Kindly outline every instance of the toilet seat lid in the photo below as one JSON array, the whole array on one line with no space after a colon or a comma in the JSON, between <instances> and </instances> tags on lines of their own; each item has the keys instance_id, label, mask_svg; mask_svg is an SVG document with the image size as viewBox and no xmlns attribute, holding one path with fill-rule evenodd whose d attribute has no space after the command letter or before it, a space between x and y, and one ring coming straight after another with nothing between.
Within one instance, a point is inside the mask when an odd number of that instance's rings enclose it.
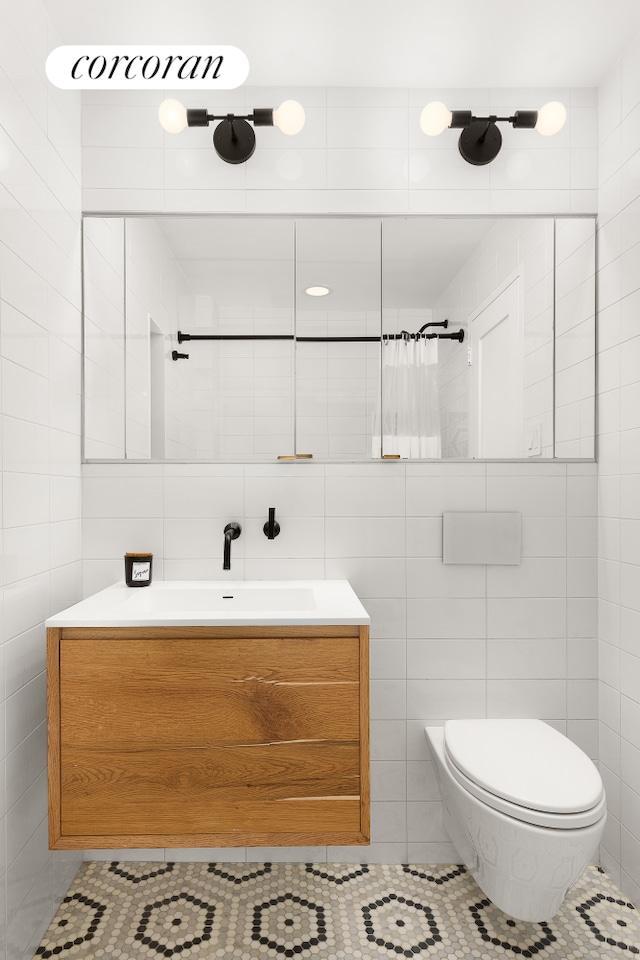
<instances>
[{"instance_id":1,"label":"toilet seat lid","mask_svg":"<svg viewBox=\"0 0 640 960\"><path fill-rule=\"evenodd\" d=\"M491 794L532 810L560 813L576 813L592 809L603 797L603 785L596 767L581 749L549 725L539 720L448 720L444 726L445 749L449 758L464 775Z\"/></svg>"}]
</instances>

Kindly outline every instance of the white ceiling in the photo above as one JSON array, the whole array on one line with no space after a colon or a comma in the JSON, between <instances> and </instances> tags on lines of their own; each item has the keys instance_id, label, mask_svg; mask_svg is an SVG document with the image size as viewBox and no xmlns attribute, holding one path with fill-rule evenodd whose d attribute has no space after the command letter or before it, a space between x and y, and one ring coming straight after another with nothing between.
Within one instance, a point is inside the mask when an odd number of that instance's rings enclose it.
<instances>
[{"instance_id":1,"label":"white ceiling","mask_svg":"<svg viewBox=\"0 0 640 960\"><path fill-rule=\"evenodd\" d=\"M234 44L245 51L251 66L248 84L261 86L478 87L517 87L596 86L629 39L640 31L640 0L393 0L178 0L44 0L64 43L199 43Z\"/></svg>"},{"instance_id":2,"label":"white ceiling","mask_svg":"<svg viewBox=\"0 0 640 960\"><path fill-rule=\"evenodd\" d=\"M299 220L294 234L293 220L285 219L159 217L157 221L194 294L210 296L222 315L233 309L292 308L294 280L293 259L296 254L295 283L298 310L311 315L317 312L379 310L381 288L380 257L384 246L382 280L384 309L424 310L435 303L496 221L484 218L387 218L382 245L379 220L335 218ZM330 298L304 297L307 285L323 283L331 288Z\"/></svg>"}]
</instances>

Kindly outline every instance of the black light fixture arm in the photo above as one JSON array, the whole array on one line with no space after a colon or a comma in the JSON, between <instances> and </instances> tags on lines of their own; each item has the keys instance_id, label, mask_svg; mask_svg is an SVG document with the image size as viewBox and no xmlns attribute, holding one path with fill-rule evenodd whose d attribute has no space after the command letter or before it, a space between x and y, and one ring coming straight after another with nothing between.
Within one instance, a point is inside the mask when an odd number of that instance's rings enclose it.
<instances>
[{"instance_id":1,"label":"black light fixture arm","mask_svg":"<svg viewBox=\"0 0 640 960\"><path fill-rule=\"evenodd\" d=\"M478 122L485 123L485 127L483 131L478 138L478 142L482 144L485 142L487 135L494 124L494 122L490 119L486 121L484 119Z\"/></svg>"},{"instance_id":2,"label":"black light fixture arm","mask_svg":"<svg viewBox=\"0 0 640 960\"><path fill-rule=\"evenodd\" d=\"M449 128L462 128L467 127L473 122L482 122L487 124L487 130L490 124L494 124L498 122L507 122L512 124L516 128L527 128L531 129L535 128L538 117L538 111L517 111L511 116L507 116L501 117L496 115L480 116L473 115L471 111L451 111L452 118Z\"/></svg>"},{"instance_id":3,"label":"black light fixture arm","mask_svg":"<svg viewBox=\"0 0 640 960\"><path fill-rule=\"evenodd\" d=\"M253 122L254 126L273 126L273 109L259 108L248 114L242 115L230 113L220 115L210 114L206 108L191 108L187 110L187 125L190 127L207 127L211 121L228 121L241 120Z\"/></svg>"}]
</instances>

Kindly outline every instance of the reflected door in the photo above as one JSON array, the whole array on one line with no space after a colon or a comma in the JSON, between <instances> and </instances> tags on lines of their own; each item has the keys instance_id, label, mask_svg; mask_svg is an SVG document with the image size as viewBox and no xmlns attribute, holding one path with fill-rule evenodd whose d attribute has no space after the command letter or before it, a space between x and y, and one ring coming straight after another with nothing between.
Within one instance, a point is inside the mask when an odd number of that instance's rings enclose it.
<instances>
[{"instance_id":1,"label":"reflected door","mask_svg":"<svg viewBox=\"0 0 640 960\"><path fill-rule=\"evenodd\" d=\"M520 306L520 279L518 275L504 288L470 321L471 409L471 455L475 458L505 458L522 456L522 322Z\"/></svg>"}]
</instances>

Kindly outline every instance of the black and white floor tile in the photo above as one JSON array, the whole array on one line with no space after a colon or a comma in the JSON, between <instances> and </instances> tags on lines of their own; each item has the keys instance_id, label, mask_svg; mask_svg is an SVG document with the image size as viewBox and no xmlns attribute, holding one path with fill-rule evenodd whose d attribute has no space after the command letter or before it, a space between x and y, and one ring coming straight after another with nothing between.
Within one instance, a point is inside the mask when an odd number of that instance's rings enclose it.
<instances>
[{"instance_id":1,"label":"black and white floor tile","mask_svg":"<svg viewBox=\"0 0 640 960\"><path fill-rule=\"evenodd\" d=\"M462 866L258 863L260 864L87 862L82 867L37 950L35 958L142 960L163 958L250 960L389 960L402 957L429 960L456 960L531 957L541 960L606 960L640 954L640 915L599 867L589 867L557 915L545 923L526 923L504 916L482 893Z\"/></svg>"}]
</instances>

